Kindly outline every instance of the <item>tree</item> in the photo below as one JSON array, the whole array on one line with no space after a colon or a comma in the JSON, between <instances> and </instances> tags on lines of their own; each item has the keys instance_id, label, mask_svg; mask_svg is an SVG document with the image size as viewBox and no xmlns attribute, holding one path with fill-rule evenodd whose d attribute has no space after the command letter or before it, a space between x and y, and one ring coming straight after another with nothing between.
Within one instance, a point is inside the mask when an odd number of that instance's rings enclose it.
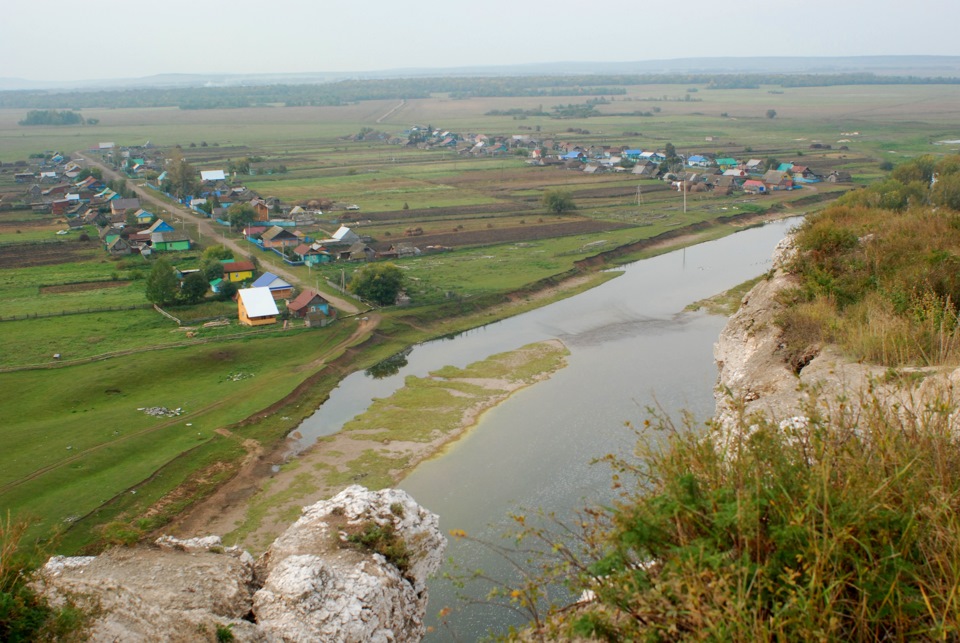
<instances>
[{"instance_id":1,"label":"tree","mask_svg":"<svg viewBox=\"0 0 960 643\"><path fill-rule=\"evenodd\" d=\"M221 244L214 244L205 249L202 254L202 260L210 259L218 261L226 259L234 259L232 250Z\"/></svg>"},{"instance_id":2,"label":"tree","mask_svg":"<svg viewBox=\"0 0 960 643\"><path fill-rule=\"evenodd\" d=\"M349 286L350 291L356 294L363 299L371 301L379 305L389 305L393 304L404 285L404 275L402 270L393 263L373 263L365 266L354 273Z\"/></svg>"},{"instance_id":3,"label":"tree","mask_svg":"<svg viewBox=\"0 0 960 643\"><path fill-rule=\"evenodd\" d=\"M238 289L235 283L228 281L222 281L218 288L218 298L223 301L231 300L236 294Z\"/></svg>"},{"instance_id":4,"label":"tree","mask_svg":"<svg viewBox=\"0 0 960 643\"><path fill-rule=\"evenodd\" d=\"M147 300L157 305L165 305L173 302L177 299L178 285L177 278L169 261L164 258L160 258L155 263L145 282L145 293Z\"/></svg>"},{"instance_id":5,"label":"tree","mask_svg":"<svg viewBox=\"0 0 960 643\"><path fill-rule=\"evenodd\" d=\"M189 196L194 194L199 185L196 169L187 161L180 152L175 150L172 156L167 171L167 182L169 186L169 191L179 199Z\"/></svg>"},{"instance_id":6,"label":"tree","mask_svg":"<svg viewBox=\"0 0 960 643\"><path fill-rule=\"evenodd\" d=\"M542 202L543 206L553 213L557 214L578 209L569 192L561 190L548 190L543 193Z\"/></svg>"},{"instance_id":7,"label":"tree","mask_svg":"<svg viewBox=\"0 0 960 643\"><path fill-rule=\"evenodd\" d=\"M252 206L247 203L237 203L230 206L227 211L228 219L232 229L239 230L243 228L254 221L256 216Z\"/></svg>"},{"instance_id":8,"label":"tree","mask_svg":"<svg viewBox=\"0 0 960 643\"><path fill-rule=\"evenodd\" d=\"M224 273L223 265L219 260L210 258L202 258L200 264L200 270L208 282L218 278L222 278Z\"/></svg>"},{"instance_id":9,"label":"tree","mask_svg":"<svg viewBox=\"0 0 960 643\"><path fill-rule=\"evenodd\" d=\"M931 200L933 204L944 206L954 210L960 210L960 175L953 174L944 176L938 178L932 189Z\"/></svg>"},{"instance_id":10,"label":"tree","mask_svg":"<svg viewBox=\"0 0 960 643\"><path fill-rule=\"evenodd\" d=\"M203 273L191 273L185 278L181 287L179 299L184 303L191 304L197 303L203 299L209 287L208 281Z\"/></svg>"},{"instance_id":11,"label":"tree","mask_svg":"<svg viewBox=\"0 0 960 643\"><path fill-rule=\"evenodd\" d=\"M766 117L769 119L774 119L777 115L777 114L776 110L772 109L768 109L766 112Z\"/></svg>"}]
</instances>

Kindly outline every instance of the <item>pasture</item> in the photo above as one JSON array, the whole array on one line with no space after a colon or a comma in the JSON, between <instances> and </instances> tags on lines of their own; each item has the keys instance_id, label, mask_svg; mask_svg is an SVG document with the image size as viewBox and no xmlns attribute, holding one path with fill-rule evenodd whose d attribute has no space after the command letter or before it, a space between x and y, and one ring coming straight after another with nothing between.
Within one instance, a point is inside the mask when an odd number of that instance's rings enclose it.
<instances>
[{"instance_id":1,"label":"pasture","mask_svg":"<svg viewBox=\"0 0 960 643\"><path fill-rule=\"evenodd\" d=\"M67 529L63 549L77 549L103 536L97 527L116 520L141 530L153 529L235 472L243 458L272 448L344 373L411 338L429 336L431 328L467 327L471 319L451 320L446 302L495 301L575 268L576 261L697 225L712 225L710 235L726 234L758 217L802 213L820 207L850 188L882 175L881 162L952 151L933 142L960 138L960 87L950 85L727 89L645 84L596 104L597 117L563 119L492 115L493 110L550 110L556 104L583 104L585 97L509 97L456 100L440 95L428 99L367 101L335 107L268 107L210 110L85 108L82 113L100 124L80 127L25 127L17 125L25 110L0 109L0 318L33 315L37 318L0 322L7 346L0 355L0 382L9 394L3 403L4 466L0 468L0 503L17 514L38 516L37 535ZM346 319L322 330L279 332L195 327L193 337L150 309L82 312L145 303L144 280L151 263L139 257L109 258L92 228L57 236L66 220L18 204L27 186L14 183L15 162L49 149L83 156L101 140L129 146L179 147L195 169L224 169L229 162L252 157L286 172L236 177L248 188L291 204L323 199L335 203L312 234L329 234L344 223L382 250L399 243L447 248L396 261L407 277L412 308L384 314L379 343L363 348L335 370L318 370L317 358L341 355L355 323ZM584 145L661 149L670 142L683 154L705 153L803 163L822 171L845 170L854 174L854 185L821 184L765 196L681 194L665 183L622 173L591 174L554 167L536 167L514 154L479 157L388 143L414 124L491 137L523 134ZM333 264L318 270L288 266L304 285L318 283L321 275L336 281L356 265ZM259 414L318 372L316 385L298 405L277 413ZM568 190L578 209L557 214L545 210L540 199L546 189ZM183 409L179 417L155 418L137 409L155 406ZM198 252L177 256L178 267L196 267ZM382 133L384 138L354 140L363 127ZM280 260L270 253L258 253L265 270ZM56 352L68 364L48 369Z\"/></svg>"}]
</instances>

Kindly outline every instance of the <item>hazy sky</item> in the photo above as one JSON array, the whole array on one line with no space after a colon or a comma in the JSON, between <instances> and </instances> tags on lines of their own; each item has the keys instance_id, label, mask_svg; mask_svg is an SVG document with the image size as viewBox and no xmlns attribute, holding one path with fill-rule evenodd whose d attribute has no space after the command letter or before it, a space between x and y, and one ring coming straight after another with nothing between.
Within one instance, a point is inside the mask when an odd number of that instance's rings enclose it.
<instances>
[{"instance_id":1,"label":"hazy sky","mask_svg":"<svg viewBox=\"0 0 960 643\"><path fill-rule=\"evenodd\" d=\"M904 54L959 55L960 0L803 0L796 2L732 2L728 0L618 0L593 2L578 0L164 0L155 3L124 0L45 0L41 2L4 1L0 32L0 77L40 80L72 80L139 77L163 73L265 73L380 70L410 67L444 67L566 61L626 61L718 56L830 56Z\"/></svg>"}]
</instances>

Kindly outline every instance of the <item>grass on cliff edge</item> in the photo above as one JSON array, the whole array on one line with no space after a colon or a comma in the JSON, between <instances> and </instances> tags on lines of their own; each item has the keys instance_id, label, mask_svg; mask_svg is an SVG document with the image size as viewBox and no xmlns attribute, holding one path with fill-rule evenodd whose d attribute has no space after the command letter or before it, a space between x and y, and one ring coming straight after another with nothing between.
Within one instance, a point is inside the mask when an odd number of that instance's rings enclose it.
<instances>
[{"instance_id":1,"label":"grass on cliff edge","mask_svg":"<svg viewBox=\"0 0 960 643\"><path fill-rule=\"evenodd\" d=\"M797 254L786 268L799 279L797 288L781 293L780 302L785 307L777 321L783 332L786 360L799 372L826 342L834 343L852 357L894 367L906 365L936 366L960 364L960 160L960 156L933 157L926 154L896 167L887 179L846 195L834 206L807 218L796 234Z\"/></svg>"},{"instance_id":2,"label":"grass on cliff edge","mask_svg":"<svg viewBox=\"0 0 960 643\"><path fill-rule=\"evenodd\" d=\"M740 417L732 433L685 424L681 427L655 416L639 434L636 459L609 458L615 471L614 486L622 491L614 506L586 510L573 525L544 527L519 515L516 538L525 560L540 543L543 567L514 586L498 586L491 598L531 614L534 622L521 640L660 640L801 641L952 640L960 630L960 450L956 450L952 416L959 408L947 399L932 400L926 413L906 414L876 391L867 391L858 399L834 398L824 390L808 392L800 417L781 422L766 416ZM575 597L592 591L593 601L548 608L546 593L558 581ZM651 440L650 431L666 434Z\"/></svg>"}]
</instances>

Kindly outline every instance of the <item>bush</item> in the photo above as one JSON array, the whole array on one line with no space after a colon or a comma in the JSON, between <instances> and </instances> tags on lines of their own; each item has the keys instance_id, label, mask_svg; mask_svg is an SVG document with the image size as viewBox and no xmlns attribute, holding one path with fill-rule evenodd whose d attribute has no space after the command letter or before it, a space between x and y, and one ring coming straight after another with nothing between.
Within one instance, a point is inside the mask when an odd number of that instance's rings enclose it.
<instances>
[{"instance_id":1,"label":"bush","mask_svg":"<svg viewBox=\"0 0 960 643\"><path fill-rule=\"evenodd\" d=\"M0 641L11 642L23 642L41 640L59 640L67 634L76 635L83 627L86 616L80 612L70 602L56 609L52 607L27 584L34 567L32 561L45 558L41 551L29 551L23 547L23 540L28 524L23 522L14 521L8 514L5 520L0 518Z\"/></svg>"},{"instance_id":2,"label":"bush","mask_svg":"<svg viewBox=\"0 0 960 643\"><path fill-rule=\"evenodd\" d=\"M810 217L800 228L795 239L799 251L789 268L800 280L799 290L781 294L787 308L776 319L782 330L787 362L800 369L812 348L822 341L835 342L851 356L890 366L909 364L934 365L960 363L960 321L958 307L960 300L960 216L947 216L926 208L896 212L875 208L836 206Z\"/></svg>"},{"instance_id":3,"label":"bush","mask_svg":"<svg viewBox=\"0 0 960 643\"><path fill-rule=\"evenodd\" d=\"M355 533L348 534L347 541L357 547L375 552L382 555L404 575L409 571L411 563L409 550L404 540L399 536L391 523L381 525L371 520L363 523Z\"/></svg>"},{"instance_id":4,"label":"bush","mask_svg":"<svg viewBox=\"0 0 960 643\"><path fill-rule=\"evenodd\" d=\"M716 640L720 641L821 640L850 641L950 639L960 628L960 609L955 602L955 588L960 585L960 452L953 445L951 416L958 408L942 399L930 404L924 414L906 415L878 394L867 392L857 402L830 399L816 390L808 391L801 418L782 422L762 416L741 417L731 433L712 426L706 435L690 422L680 427L655 415L639 437L637 462L610 458L621 497L611 508L589 510L575 531L579 540L564 539L540 527L524 527L517 536L526 552L535 541L547 544L543 571L529 576L522 585L497 594L509 596L514 607L542 615L528 597L540 596L546 583L563 580L574 597L588 590L593 600L553 610L551 619L538 616L533 627L548 640L655 641Z\"/></svg>"}]
</instances>

